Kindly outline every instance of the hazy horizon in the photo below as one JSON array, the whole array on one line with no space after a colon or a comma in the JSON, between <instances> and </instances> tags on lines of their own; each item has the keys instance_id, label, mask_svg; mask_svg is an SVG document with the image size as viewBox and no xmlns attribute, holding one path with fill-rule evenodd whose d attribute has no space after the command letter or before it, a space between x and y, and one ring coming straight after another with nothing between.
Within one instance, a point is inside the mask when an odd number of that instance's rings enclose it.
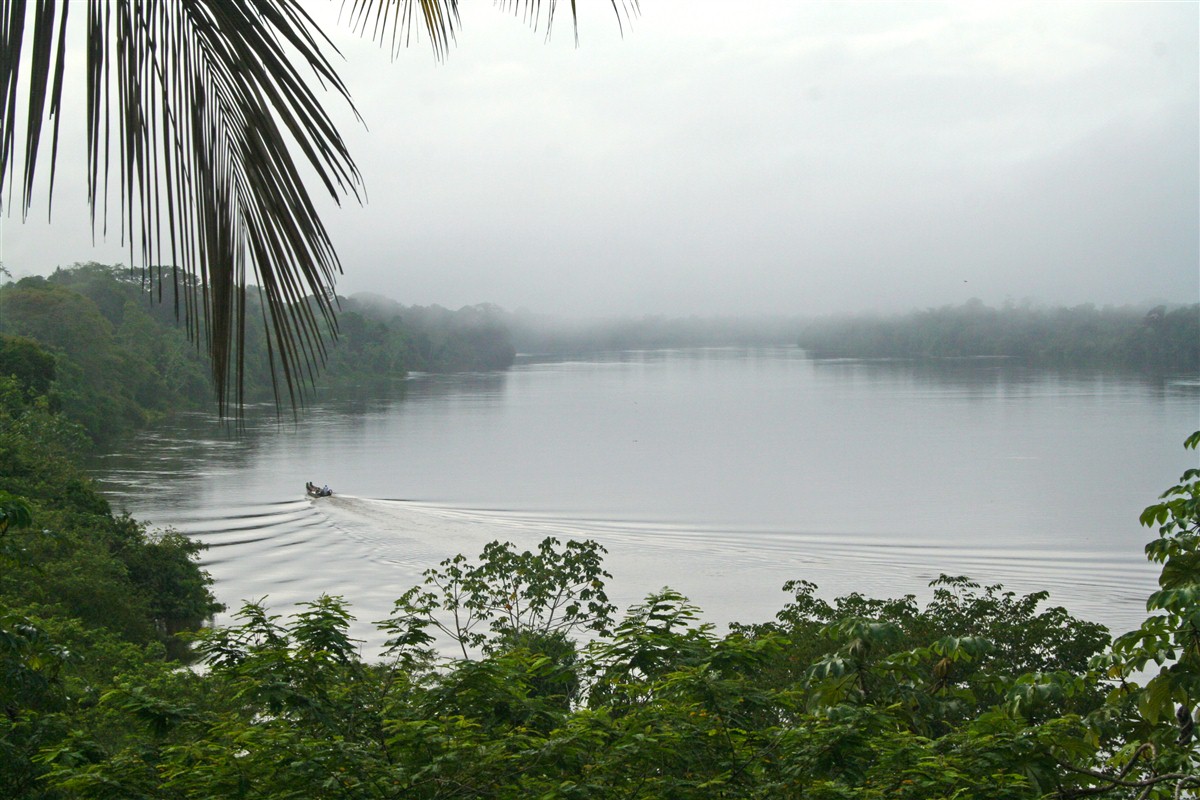
<instances>
[{"instance_id":1,"label":"hazy horizon","mask_svg":"<svg viewBox=\"0 0 1200 800\"><path fill-rule=\"evenodd\" d=\"M765 0L744 14L714 0L646 0L623 36L606 2L580 3L580 47L575 48L567 16L559 17L553 38L494 8L464 7L462 33L445 63L436 64L425 42L415 42L395 58L336 23L337 3L309 3L346 59L340 67L366 127L329 100L366 181L367 204L319 202L345 270L335 289L342 296L371 291L406 305L460 307L484 303L571 318L627 316L814 316L835 313L899 313L979 299L988 306L1028 302L1047 307L1183 304L1200 299L1200 4L802 4ZM37 196L28 224L6 214L0 222L0 260L17 278L80 262L130 263L116 227L93 248L86 207L79 119L66 115L51 224L46 224L45 192ZM67 86L67 109L80 108L80 88Z\"/></svg>"},{"instance_id":2,"label":"hazy horizon","mask_svg":"<svg viewBox=\"0 0 1200 800\"><path fill-rule=\"evenodd\" d=\"M509 307L485 300L450 307L439 303L410 302L367 289L349 294L338 293L341 299L367 303L377 300L392 302L407 307L440 307L450 311L487 306L492 306L506 313L584 322L604 320L653 318L682 319L692 318L709 319L745 319L815 318L829 316L899 316L930 310L946 308L960 308L977 303L987 308L999 310L1010 308L1037 310L1068 309L1091 307L1100 310L1148 311L1159 306L1175 308L1200 304L1200 298L1183 299L1150 298L1139 301L1100 303L1085 300L1074 303L1043 303L1034 298L1004 298L997 302L989 302L977 297L969 297L961 301L877 310L850 307L804 312L760 312L738 313L715 311L707 314L689 313L670 314L655 312L635 313L618 310L599 314L564 314L552 309L535 309L525 305Z\"/></svg>"}]
</instances>

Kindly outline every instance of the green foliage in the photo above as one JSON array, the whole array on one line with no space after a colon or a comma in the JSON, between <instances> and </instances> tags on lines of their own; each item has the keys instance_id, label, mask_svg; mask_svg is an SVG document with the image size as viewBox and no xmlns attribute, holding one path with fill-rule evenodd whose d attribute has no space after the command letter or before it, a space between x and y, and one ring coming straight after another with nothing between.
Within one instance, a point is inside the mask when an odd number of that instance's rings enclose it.
<instances>
[{"instance_id":1,"label":"green foliage","mask_svg":"<svg viewBox=\"0 0 1200 800\"><path fill-rule=\"evenodd\" d=\"M772 623L733 626L734 630L754 638L779 636L788 641L781 658L764 667L763 677L780 686L801 683L809 688L807 702L813 710L845 703L894 705L905 712L911 729L926 735L939 735L994 706L1008 702L1011 688L1021 674L1086 673L1089 658L1109 642L1104 626L1073 618L1061 607L1042 608L1046 592L1020 596L996 586L982 587L964 577L943 576L932 582L933 598L921 609L912 596L889 600L870 599L854 593L827 603L816 596L816 586L806 581L791 581L783 588L794 596ZM1093 684L1083 691L1057 695L1053 704L1039 708L1038 714L1086 713L1102 702L1103 689Z\"/></svg>"},{"instance_id":2,"label":"green foliage","mask_svg":"<svg viewBox=\"0 0 1200 800\"><path fill-rule=\"evenodd\" d=\"M1122 683L1115 693L1127 702L1133 703L1145 724L1139 726L1139 733L1161 747L1173 737L1194 739L1189 722L1200 707L1200 469L1188 469L1177 484L1163 493L1159 502L1146 508L1139 519L1147 527L1158 526L1158 537L1146 546L1147 558L1162 565L1158 590L1147 599L1148 618L1139 628L1116 639L1111 655L1096 664ZM1131 690L1125 683L1129 675L1149 669L1152 662L1157 669L1145 686ZM1188 438L1186 446L1195 450L1200 443L1200 431ZM1172 731L1161 724L1173 725L1178 719L1180 731Z\"/></svg>"},{"instance_id":3,"label":"green foliage","mask_svg":"<svg viewBox=\"0 0 1200 800\"><path fill-rule=\"evenodd\" d=\"M0 288L0 377L13 377L25 401L44 395L51 411L63 409L71 420L80 424L95 443L106 444L173 410L202 407L215 396L208 364L196 341L203 333L192 321L181 327L170 290L150 297L140 276L122 267L90 263L57 270L48 278L27 278ZM472 306L453 312L440 308L405 308L394 303L345 300L339 319L321 319L317 302L310 298L295 305L315 319L327 344L319 364L311 364L292 388L301 397L307 388L370 385L388 390L411 370L442 372L504 369L512 364L515 353L503 314L493 306ZM263 329L248 325L237 362L229 362L227 378L245 401L278 398L278 353L271 353ZM267 313L257 292L245 295L246 315L261 317Z\"/></svg>"},{"instance_id":4,"label":"green foliage","mask_svg":"<svg viewBox=\"0 0 1200 800\"><path fill-rule=\"evenodd\" d=\"M219 608L209 591L210 579L195 563L201 547L175 532L152 534L128 516L116 517L77 464L87 442L79 426L53 410L45 395L36 395L37 381L22 383L18 377L0 377L0 607L38 607L41 615L72 617L139 643L164 642L180 657L185 651L173 634L198 627ZM27 363L46 365L46 353L23 340L16 345Z\"/></svg>"},{"instance_id":5,"label":"green foliage","mask_svg":"<svg viewBox=\"0 0 1200 800\"><path fill-rule=\"evenodd\" d=\"M551 536L541 542L536 552L517 552L511 543L491 542L480 555L480 564L472 564L462 555L445 560L437 567L425 571L424 588L414 587L395 603L394 616L383 625L394 637L388 643L394 652L406 647L423 647L433 640L423 631L430 626L439 629L457 644L465 659L474 647L492 652L536 640L547 641L581 630L603 635L609 629L614 608L604 591L604 579L612 577L602 567L603 547L594 541L569 541L563 544Z\"/></svg>"},{"instance_id":6,"label":"green foliage","mask_svg":"<svg viewBox=\"0 0 1200 800\"><path fill-rule=\"evenodd\" d=\"M55 357L29 338L10 336L0 336L0 375L13 378L23 391L25 401L40 396L49 396L55 377Z\"/></svg>"},{"instance_id":7,"label":"green foliage","mask_svg":"<svg viewBox=\"0 0 1200 800\"><path fill-rule=\"evenodd\" d=\"M1183 305L1169 310L1163 305L1147 311L1129 308L1096 308L1090 304L1071 308L1041 309L1010 304L995 310L974 299L960 306L947 306L889 318L846 318L806 324L798 339L799 345L819 357L954 358L988 356L1013 358L1032 365L1083 367L1118 367L1143 371L1200 373L1200 304Z\"/></svg>"},{"instance_id":8,"label":"green foliage","mask_svg":"<svg viewBox=\"0 0 1200 800\"><path fill-rule=\"evenodd\" d=\"M22 498L14 496L6 492L0 492L0 538L8 533L10 528L14 531L31 526L33 521L31 509L27 501Z\"/></svg>"},{"instance_id":9,"label":"green foliage","mask_svg":"<svg viewBox=\"0 0 1200 800\"><path fill-rule=\"evenodd\" d=\"M126 516L114 518L98 495L83 480L68 478L65 486L49 487L51 491L39 498L29 498L37 528L16 538L11 544L1 540L8 562L0 573L0 602L41 604L138 642L164 641L176 655L183 655L184 647L173 638L176 633L199 626L220 608L208 590L212 580L195 563L201 546L174 532L150 534L144 526Z\"/></svg>"},{"instance_id":10,"label":"green foliage","mask_svg":"<svg viewBox=\"0 0 1200 800\"><path fill-rule=\"evenodd\" d=\"M61 726L56 716L68 705L61 679L61 672L69 657L66 648L56 643L32 621L13 612L0 612L0 708L3 712L0 722L0 794L6 797L36 796L38 771L31 757L37 750L61 735Z\"/></svg>"},{"instance_id":11,"label":"green foliage","mask_svg":"<svg viewBox=\"0 0 1200 800\"><path fill-rule=\"evenodd\" d=\"M339 345L332 355L335 359L343 346L340 340L348 335L352 341L360 339L384 342L390 354L383 356L403 363L408 370L430 372L483 371L505 369L512 365L516 352L510 331L512 318L496 306L488 304L469 306L453 311L437 306L403 306L396 302L369 295L343 299L339 327ZM369 333L373 327L377 332L373 336Z\"/></svg>"},{"instance_id":12,"label":"green foliage","mask_svg":"<svg viewBox=\"0 0 1200 800\"><path fill-rule=\"evenodd\" d=\"M591 697L593 705L605 704L620 710L652 701L657 682L679 668L698 664L711 649L714 642L711 625L696 625L700 611L678 592L665 588L630 609L616 629L610 641L597 642L593 647L593 686Z\"/></svg>"},{"instance_id":13,"label":"green foliage","mask_svg":"<svg viewBox=\"0 0 1200 800\"><path fill-rule=\"evenodd\" d=\"M779 681L780 663L811 649L770 625L718 637L686 599L667 588L631 608L617 625L575 625L596 638L580 651L569 644L555 603L542 604L540 613L515 614L496 598L514 587L524 609L546 596L540 581L572 574L568 549L549 539L536 554L494 542L476 564L453 558L430 572L425 586L488 629L477 656L435 664L431 659L399 658L382 665L363 664L347 632L350 618L340 599L323 597L283 622L255 603L245 606L232 627L203 632L196 645L208 663L207 673L117 680L75 737L42 753L47 785L72 796L269 797L503 797L1002 798L1073 797L1103 786L1108 754L1121 740L1110 736L1104 749L1078 714L1054 715L1090 676L1009 675L1005 700L990 707L977 703L948 723L944 708L927 699L961 692L956 670L978 671L998 651L992 643L971 634L917 641L922 616L909 601L874 601L854 594L825 604L797 583L797 600L780 614L797 638L807 615L836 617L807 632L826 653L805 664L800 681ZM392 644L401 655L431 645L431 638L411 634L440 626L406 606L404 614L381 625L408 640ZM941 605L1015 604L1015 597L994 590L980 594L964 579L944 579ZM1157 771L1150 779L1171 790L1188 778ZM111 729L113 719L124 719L124 734L108 741L91 738ZM1122 777L1145 781L1143 753ZM837 614L839 609L887 613L892 620ZM482 574L508 581L493 589L471 583ZM567 673L586 677L574 687L562 681ZM992 662L993 678L1004 678L1000 663Z\"/></svg>"},{"instance_id":14,"label":"green foliage","mask_svg":"<svg viewBox=\"0 0 1200 800\"><path fill-rule=\"evenodd\" d=\"M0 289L3 332L28 338L0 337L0 366L4 366L3 350L12 352L5 374L13 374L36 394L45 394L72 419L82 425L96 442L108 442L173 409L195 407L209 394L204 361L173 321L151 317L139 302L141 286L120 279L120 269L85 264L68 271L60 269L48 279L28 278ZM40 357L37 362L29 348L31 340Z\"/></svg>"},{"instance_id":15,"label":"green foliage","mask_svg":"<svg viewBox=\"0 0 1200 800\"><path fill-rule=\"evenodd\" d=\"M148 663L107 680L85 715L46 734L23 769L46 774L36 785L67 796L418 797L498 796L1031 798L1101 793L1135 779L1170 792L1188 781L1186 750L1140 750L1128 702L1114 699L1085 718L1071 710L1091 703L1097 687L1095 672L1015 670L1076 662L1098 639L1058 609L1041 610L1042 594L1021 597L959 578L940 579L929 606L850 595L824 603L809 583L788 584L795 596L774 623L739 628L719 637L685 598L666 588L631 608L618 623L603 593L599 545L547 540L534 552L492 542L476 563L455 557L432 569L380 627L392 634L392 661L365 664L348 632L351 617L340 599L322 597L283 622L257 603L244 606L233 626L201 632L195 649L207 662L206 673L174 673ZM470 647L459 660L435 660L432 630ZM17 685L52 685L53 671ZM23 659L17 667L28 671L55 661ZM581 632L593 638L581 649L568 636ZM48 698L70 704L69 691Z\"/></svg>"}]
</instances>

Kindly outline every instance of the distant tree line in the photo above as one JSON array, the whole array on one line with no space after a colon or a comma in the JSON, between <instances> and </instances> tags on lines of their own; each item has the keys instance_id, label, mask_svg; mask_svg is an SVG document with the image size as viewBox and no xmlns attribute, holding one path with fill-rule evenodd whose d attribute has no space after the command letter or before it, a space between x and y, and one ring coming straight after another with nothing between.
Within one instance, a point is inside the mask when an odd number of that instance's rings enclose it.
<instances>
[{"instance_id":1,"label":"distant tree line","mask_svg":"<svg viewBox=\"0 0 1200 800\"><path fill-rule=\"evenodd\" d=\"M815 357L900 358L904 359L1000 357L1051 368L1112 368L1195 374L1200 371L1200 304L1150 309L1078 307L1046 309L1008 304L996 310L977 301L890 317L852 316L811 320L794 317L639 317L573 320L480 304L451 310L438 306L407 306L376 295L362 294L339 299L336 340L326 330L323 368L310 372L301 388L373 385L382 390L412 372L498 371L512 365L516 352L559 357L606 351L714 346L799 346ZM187 331L171 297L147 297L139 274L122 267L90 263L57 270L48 277L31 277L0 286L0 333L35 341L53 363L54 384L42 387L48 403L82 425L92 440L105 443L175 409L208 408L214 392L200 324ZM246 326L240 362L232 363L230 379L239 383L245 400L268 401L275 397L276 360L261 326ZM28 351L10 341L0 352L0 375L36 371ZM247 314L267 314L253 291L246 297Z\"/></svg>"},{"instance_id":2,"label":"distant tree line","mask_svg":"<svg viewBox=\"0 0 1200 800\"><path fill-rule=\"evenodd\" d=\"M0 287L0 332L37 343L43 356L53 361L53 382L42 387L50 404L81 424L94 441L107 442L172 410L211 407L214 394L200 326L191 335L180 322L171 298L148 298L138 275L122 267L89 263L59 269L47 277L29 277ZM306 376L315 387L391 382L413 371L438 372L503 369L511 365L515 351L507 330L486 307L470 307L456 311L393 305L385 316L373 305L343 299L336 341L329 335L324 367ZM232 365L233 380L240 381L246 401L272 400L272 354L261 326L246 326L241 368ZM27 351L12 341L0 352L0 375L32 369ZM247 314L265 314L254 292L247 296Z\"/></svg>"},{"instance_id":3,"label":"distant tree line","mask_svg":"<svg viewBox=\"0 0 1200 800\"><path fill-rule=\"evenodd\" d=\"M174 409L191 408L212 398L207 363L199 349L175 323L173 305L147 302L140 287L124 270L93 264L56 272L48 278L31 277L0 287L0 333L31 340L51 355L55 377L47 393L55 407L61 407L69 419L79 422L95 441L108 441ZM10 364L0 364L0 374L12 374Z\"/></svg>"},{"instance_id":4,"label":"distant tree line","mask_svg":"<svg viewBox=\"0 0 1200 800\"><path fill-rule=\"evenodd\" d=\"M505 320L505 312L490 303L466 306L454 311L438 306L405 306L393 300L370 294L363 294L342 299L339 317L339 348L341 338L354 338L355 329L390 330L394 337L393 351L403 355L406 369L410 371L433 372L484 371L505 369L512 365L516 351L511 331Z\"/></svg>"},{"instance_id":5,"label":"distant tree line","mask_svg":"<svg viewBox=\"0 0 1200 800\"><path fill-rule=\"evenodd\" d=\"M1019 359L1031 365L1057 367L1109 367L1189 373L1200 372L1200 304L1145 309L1121 308L1097 308L1092 305L1047 309L1010 305L997 309L973 300L962 305L915 311L904 316L832 318L805 323L796 342L816 357L897 358L954 358L989 356Z\"/></svg>"},{"instance_id":6,"label":"distant tree line","mask_svg":"<svg viewBox=\"0 0 1200 800\"><path fill-rule=\"evenodd\" d=\"M850 315L817 319L794 316L621 317L573 319L524 311L509 312L492 305L471 306L456 313L473 313L505 333L494 340L510 341L519 353L535 356L568 356L611 351L698 347L800 346L815 357L900 358L965 358L987 356L1015 359L1032 366L1053 368L1126 369L1194 373L1200 370L1200 304L1152 308L1083 306L1050 308L1008 304L996 309L974 300L959 306L947 306L891 316ZM352 300L383 309L390 301L356 297ZM409 309L404 319L425 319L420 314L440 309Z\"/></svg>"},{"instance_id":7,"label":"distant tree line","mask_svg":"<svg viewBox=\"0 0 1200 800\"><path fill-rule=\"evenodd\" d=\"M504 318L519 352L534 355L575 355L592 352L694 347L735 346L776 346L794 344L798 324L795 318L781 317L692 316L672 318L659 315L573 320L519 311L507 314Z\"/></svg>"}]
</instances>

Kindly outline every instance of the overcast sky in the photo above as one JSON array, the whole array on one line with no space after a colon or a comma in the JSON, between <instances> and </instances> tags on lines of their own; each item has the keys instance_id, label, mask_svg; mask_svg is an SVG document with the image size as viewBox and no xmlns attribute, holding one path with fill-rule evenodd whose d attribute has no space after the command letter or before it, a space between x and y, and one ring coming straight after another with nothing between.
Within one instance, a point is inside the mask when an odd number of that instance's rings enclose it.
<instances>
[{"instance_id":1,"label":"overcast sky","mask_svg":"<svg viewBox=\"0 0 1200 800\"><path fill-rule=\"evenodd\" d=\"M313 2L345 57L342 70L367 127L336 111L366 181L367 204L327 205L326 220L345 266L338 293L378 292L406 304L458 306L482 302L570 315L768 313L906 310L979 298L990 304L1026 300L1055 305L1200 302L1200 3L804 3L793 0L642 0L641 14L621 34L607 0L581 0L580 47L575 48L567 15L559 16L552 39L485 2L465 2L459 42L444 63L435 63L425 39L395 57L336 25L335 3ZM81 181L69 186L59 174L52 225L4 217L1 258L17 277L80 261L129 262L117 238L92 247Z\"/></svg>"}]
</instances>

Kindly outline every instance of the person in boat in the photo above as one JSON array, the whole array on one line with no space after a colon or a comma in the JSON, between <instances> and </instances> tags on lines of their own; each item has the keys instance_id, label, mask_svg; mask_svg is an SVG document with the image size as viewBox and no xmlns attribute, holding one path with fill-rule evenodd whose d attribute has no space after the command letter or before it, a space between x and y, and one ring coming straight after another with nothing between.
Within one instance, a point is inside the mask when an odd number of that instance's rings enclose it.
<instances>
[{"instance_id":1,"label":"person in boat","mask_svg":"<svg viewBox=\"0 0 1200 800\"><path fill-rule=\"evenodd\" d=\"M323 496L331 496L332 492L326 483L321 490L320 495Z\"/></svg>"}]
</instances>

